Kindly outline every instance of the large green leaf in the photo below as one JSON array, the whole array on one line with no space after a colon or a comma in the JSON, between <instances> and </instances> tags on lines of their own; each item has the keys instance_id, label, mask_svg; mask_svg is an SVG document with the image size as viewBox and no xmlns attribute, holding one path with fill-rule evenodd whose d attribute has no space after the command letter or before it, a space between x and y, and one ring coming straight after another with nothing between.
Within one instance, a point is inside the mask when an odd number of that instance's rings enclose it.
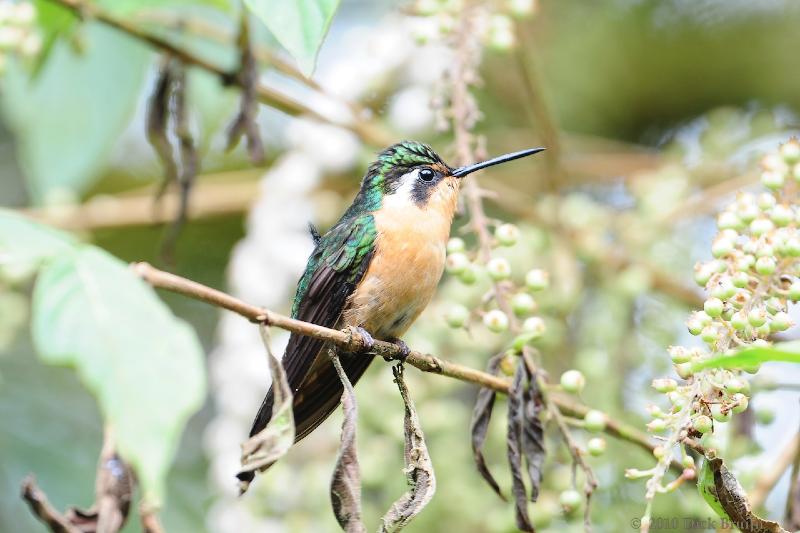
<instances>
[{"instance_id":1,"label":"large green leaf","mask_svg":"<svg viewBox=\"0 0 800 533\"><path fill-rule=\"evenodd\" d=\"M66 189L80 193L86 190L97 177L120 135L129 122L137 103L147 67L153 55L147 47L113 29L89 22L81 28L85 52L81 53L65 41L58 41L35 79L31 80L28 74L22 67L10 68L3 81L3 97L0 104L16 137L21 162L29 181L29 188L35 200L40 202L53 189Z\"/></svg>"},{"instance_id":2,"label":"large green leaf","mask_svg":"<svg viewBox=\"0 0 800 533\"><path fill-rule=\"evenodd\" d=\"M776 361L800 363L800 341L792 341L762 347L756 346L744 349L732 355L724 355L697 362L693 366L693 370L697 371L708 368L741 368L756 367L763 362Z\"/></svg>"},{"instance_id":3,"label":"large green leaf","mask_svg":"<svg viewBox=\"0 0 800 533\"><path fill-rule=\"evenodd\" d=\"M34 343L41 357L48 363L73 365L81 379L96 397L106 420L114 429L120 453L133 465L148 498L157 503L163 498L165 478L176 451L178 439L188 418L201 406L205 393L205 381L203 352L194 332L182 321L174 317L152 289L135 276L125 264L103 251L91 246L80 246L72 252L58 256L44 267L34 289L32 330Z\"/></svg>"},{"instance_id":4,"label":"large green leaf","mask_svg":"<svg viewBox=\"0 0 800 533\"><path fill-rule=\"evenodd\" d=\"M325 37L334 14L338 8L339 0L244 0L246 5L265 25L276 38L289 52L297 61L303 71L308 75L312 74L316 61L317 53Z\"/></svg>"},{"instance_id":5,"label":"large green leaf","mask_svg":"<svg viewBox=\"0 0 800 533\"><path fill-rule=\"evenodd\" d=\"M68 252L77 241L70 235L47 227L11 211L0 209L0 268L7 266L26 269L36 267L43 261L58 254Z\"/></svg>"}]
</instances>

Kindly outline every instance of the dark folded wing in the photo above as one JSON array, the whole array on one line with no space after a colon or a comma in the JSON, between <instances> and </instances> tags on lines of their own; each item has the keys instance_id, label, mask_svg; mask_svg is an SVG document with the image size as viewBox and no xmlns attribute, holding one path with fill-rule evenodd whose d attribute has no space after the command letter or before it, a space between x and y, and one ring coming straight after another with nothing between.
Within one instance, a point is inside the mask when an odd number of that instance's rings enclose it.
<instances>
[{"instance_id":1,"label":"dark folded wing","mask_svg":"<svg viewBox=\"0 0 800 533\"><path fill-rule=\"evenodd\" d=\"M374 249L376 233L373 217L369 214L342 221L323 236L311 256L305 272L298 285L292 317L330 328L339 327L347 299L357 286L368 266ZM342 388L337 375L326 354L320 354L324 342L311 337L292 334L289 341L283 361L290 387L294 395L294 410L296 429L296 440L300 440L330 414L338 403ZM270 388L255 419L251 432L251 436L262 430L270 420L272 413L273 396ZM346 371L353 381L360 377L369 362L369 358L362 357L342 361Z\"/></svg>"}]
</instances>

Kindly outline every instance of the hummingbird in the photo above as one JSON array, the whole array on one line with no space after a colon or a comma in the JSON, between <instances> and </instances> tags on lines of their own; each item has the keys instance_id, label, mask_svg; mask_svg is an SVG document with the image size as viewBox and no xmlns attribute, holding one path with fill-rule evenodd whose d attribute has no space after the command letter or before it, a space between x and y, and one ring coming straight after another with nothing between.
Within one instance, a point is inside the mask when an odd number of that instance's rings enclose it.
<instances>
[{"instance_id":1,"label":"hummingbird","mask_svg":"<svg viewBox=\"0 0 800 533\"><path fill-rule=\"evenodd\" d=\"M462 178L475 171L538 153L545 148L534 148L507 154L472 165L454 168L446 164L429 145L415 141L402 141L383 150L368 168L355 199L336 224L322 236L311 226L315 247L297 287L291 314L293 318L336 329L355 328L365 340L365 354L342 354L340 361L351 384L357 382L374 358L367 355L375 338L397 344L406 357L410 350L400 338L429 303L444 271L446 251ZM343 392L343 387L326 349L324 341L292 332L282 361L293 396L293 411L296 428L295 443L307 436L335 410ZM263 430L271 418L273 405L273 390L271 386L252 424L251 437ZM239 474L241 481L252 481L253 472Z\"/></svg>"}]
</instances>

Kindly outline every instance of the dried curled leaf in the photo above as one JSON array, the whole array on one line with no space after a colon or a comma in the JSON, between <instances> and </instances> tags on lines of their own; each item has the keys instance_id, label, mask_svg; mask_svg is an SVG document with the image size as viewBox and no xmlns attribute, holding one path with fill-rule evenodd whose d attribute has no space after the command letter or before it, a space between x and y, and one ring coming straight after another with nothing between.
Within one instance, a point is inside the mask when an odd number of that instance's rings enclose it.
<instances>
[{"instance_id":1,"label":"dried curled leaf","mask_svg":"<svg viewBox=\"0 0 800 533\"><path fill-rule=\"evenodd\" d=\"M542 406L540 394L535 375L530 373L527 365L520 365L525 367L529 385L523 394L522 419L522 452L525 458L531 488L530 501L534 502L538 499L543 473L543 465L546 455L544 441L544 426L539 416Z\"/></svg>"},{"instance_id":2,"label":"dried curled leaf","mask_svg":"<svg viewBox=\"0 0 800 533\"><path fill-rule=\"evenodd\" d=\"M512 493L514 497L516 525L522 531L530 532L534 531L528 512L528 500L522 472L523 428L525 417L524 413L525 399L525 379L528 374L523 361L520 357L508 397L508 410L507 453L512 479Z\"/></svg>"},{"instance_id":3,"label":"dried curled leaf","mask_svg":"<svg viewBox=\"0 0 800 533\"><path fill-rule=\"evenodd\" d=\"M483 453L483 448L492 414L496 396L496 392L492 389L482 387L478 392L476 402L473 410L470 428L473 457L479 473L501 499L506 500L496 480L487 467ZM487 364L487 372L493 375L498 373L500 362L505 354L499 354L492 357Z\"/></svg>"},{"instance_id":4,"label":"dried curled leaf","mask_svg":"<svg viewBox=\"0 0 800 533\"><path fill-rule=\"evenodd\" d=\"M344 414L342 429L341 444L331 483L330 493L333 510L337 520L343 530L349 533L365 533L366 529L361 518L361 488L360 467L357 456L356 437L357 407L354 389L342 367L337 354L331 350L331 358L343 385L342 403Z\"/></svg>"},{"instance_id":5,"label":"dried curled leaf","mask_svg":"<svg viewBox=\"0 0 800 533\"><path fill-rule=\"evenodd\" d=\"M738 528L744 533L788 533L778 523L760 518L753 513L745 492L735 477L725 466L721 458L713 457L705 459L698 481L698 490L707 502L722 519L730 520L729 524Z\"/></svg>"},{"instance_id":6,"label":"dried curled leaf","mask_svg":"<svg viewBox=\"0 0 800 533\"><path fill-rule=\"evenodd\" d=\"M403 367L402 363L393 367L393 374L405 406L404 432L405 438L404 460L409 490L396 500L386 514L382 517L380 531L386 533L399 531L409 523L430 501L435 493L436 482L432 464L418 416L403 378Z\"/></svg>"},{"instance_id":7,"label":"dried curled leaf","mask_svg":"<svg viewBox=\"0 0 800 533\"><path fill-rule=\"evenodd\" d=\"M169 184L175 182L178 178L178 164L175 158L173 148L169 138L168 130L170 111L170 100L174 74L171 58L166 57L162 63L155 86L148 102L146 121L146 135L149 142L153 147L165 168L165 176L156 195L156 202L160 200Z\"/></svg>"},{"instance_id":8,"label":"dried curled leaf","mask_svg":"<svg viewBox=\"0 0 800 533\"><path fill-rule=\"evenodd\" d=\"M237 146L242 136L246 137L248 153L252 162L259 165L264 163L265 159L263 144L257 122L258 108L257 92L258 74L257 64L250 40L247 12L243 11L240 21L238 44L240 55L239 78L242 88L239 112L229 128L228 133L227 149L231 150Z\"/></svg>"},{"instance_id":9,"label":"dried curled leaf","mask_svg":"<svg viewBox=\"0 0 800 533\"><path fill-rule=\"evenodd\" d=\"M268 329L263 323L259 327L266 350L270 369L273 379L274 400L271 420L264 429L244 442L242 446L241 468L238 476L240 480L240 492L244 493L249 486L248 475L253 472L265 470L286 453L291 447L294 441L295 433L295 428L292 405L293 399L286 375L281 363L274 355L271 349Z\"/></svg>"}]
</instances>

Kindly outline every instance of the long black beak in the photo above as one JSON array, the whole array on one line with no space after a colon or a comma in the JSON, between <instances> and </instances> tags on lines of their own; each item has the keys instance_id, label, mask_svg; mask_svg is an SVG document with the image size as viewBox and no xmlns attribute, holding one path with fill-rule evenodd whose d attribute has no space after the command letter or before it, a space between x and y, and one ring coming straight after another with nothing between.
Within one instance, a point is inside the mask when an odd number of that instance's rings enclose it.
<instances>
[{"instance_id":1,"label":"long black beak","mask_svg":"<svg viewBox=\"0 0 800 533\"><path fill-rule=\"evenodd\" d=\"M546 149L542 147L537 147L503 155L478 163L471 165L457 168L452 173L453 176L460 178L478 170L499 164L511 161L541 152Z\"/></svg>"}]
</instances>

